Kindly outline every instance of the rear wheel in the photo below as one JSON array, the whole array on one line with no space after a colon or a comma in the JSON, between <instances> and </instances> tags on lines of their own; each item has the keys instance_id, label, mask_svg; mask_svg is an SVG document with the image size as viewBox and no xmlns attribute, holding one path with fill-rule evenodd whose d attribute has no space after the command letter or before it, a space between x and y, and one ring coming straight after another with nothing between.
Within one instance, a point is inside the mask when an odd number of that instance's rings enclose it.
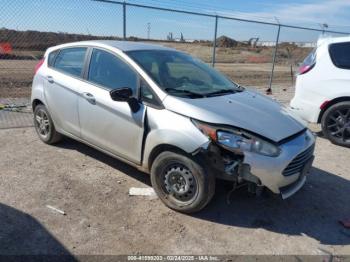
<instances>
[{"instance_id":1,"label":"rear wheel","mask_svg":"<svg viewBox=\"0 0 350 262\"><path fill-rule=\"evenodd\" d=\"M323 116L321 121L323 133L324 133L325 137L329 139L332 143L343 146L350 147L350 102L346 101L347 102L342 102L334 105L327 109Z\"/></svg>"},{"instance_id":2,"label":"rear wheel","mask_svg":"<svg viewBox=\"0 0 350 262\"><path fill-rule=\"evenodd\" d=\"M215 191L215 177L206 171L200 160L182 154L170 152L162 152L155 160L151 169L151 181L154 189L159 197L165 205L177 211L185 213L193 213L200 210L206 206L213 196Z\"/></svg>"},{"instance_id":3,"label":"rear wheel","mask_svg":"<svg viewBox=\"0 0 350 262\"><path fill-rule=\"evenodd\" d=\"M57 132L54 125L50 115L48 111L44 105L40 104L35 107L34 112L34 123L35 129L39 137L44 143L49 144L53 144L58 142L62 139L62 135Z\"/></svg>"}]
</instances>

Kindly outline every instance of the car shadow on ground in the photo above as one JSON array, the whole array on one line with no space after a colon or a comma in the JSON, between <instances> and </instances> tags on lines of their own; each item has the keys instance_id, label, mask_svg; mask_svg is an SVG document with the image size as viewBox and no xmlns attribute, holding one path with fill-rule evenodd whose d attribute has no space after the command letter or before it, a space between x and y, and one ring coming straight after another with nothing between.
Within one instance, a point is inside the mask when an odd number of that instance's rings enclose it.
<instances>
[{"instance_id":1,"label":"car shadow on ground","mask_svg":"<svg viewBox=\"0 0 350 262\"><path fill-rule=\"evenodd\" d=\"M79 142L69 138L65 137L63 141L55 145L56 146L62 148L71 150L75 150L81 153L97 160L123 173L127 174L132 177L149 186L151 186L151 184L149 176L133 167L127 164L97 150L91 147Z\"/></svg>"},{"instance_id":2,"label":"car shadow on ground","mask_svg":"<svg viewBox=\"0 0 350 262\"><path fill-rule=\"evenodd\" d=\"M326 139L327 141L327 139L324 135L323 131L322 130L320 131L314 132L312 133L318 137L316 138Z\"/></svg>"},{"instance_id":3,"label":"car shadow on ground","mask_svg":"<svg viewBox=\"0 0 350 262\"><path fill-rule=\"evenodd\" d=\"M324 171L313 167L305 185L297 194L286 200L282 200L279 196L271 195L260 197L251 196L243 189L236 192L230 197L231 205L226 202L227 190L221 190L225 188L219 185L213 200L205 209L194 216L198 218L214 222L231 226L250 228L260 228L274 232L292 236L304 234L318 241L322 244L333 245L346 245L350 244L350 230L344 228L339 222L339 220L350 218L350 181L338 176Z\"/></svg>"},{"instance_id":4,"label":"car shadow on ground","mask_svg":"<svg viewBox=\"0 0 350 262\"><path fill-rule=\"evenodd\" d=\"M24 256L23 261L50 258L46 256L49 255L51 259L58 261L76 261L72 254L37 220L28 214L20 211L4 204L0 203L0 255L7 260L6 257L10 260L15 256Z\"/></svg>"},{"instance_id":5,"label":"car shadow on ground","mask_svg":"<svg viewBox=\"0 0 350 262\"><path fill-rule=\"evenodd\" d=\"M230 198L230 205L227 201L227 195L230 190L228 182L218 181L214 198L202 211L190 216L200 219L211 221L215 223L231 226L250 228L259 228L278 233L292 236L304 234L318 241L323 244L336 245L346 245L350 244L350 230L342 227L338 221L350 217L350 181L339 176L316 168L312 168L305 186L296 194L289 199L283 200L277 195L268 194L261 197L257 197L252 195L247 192L246 188L239 189L232 194ZM58 145L59 147L78 151L102 162L132 177L151 187L149 176L126 164L83 144L69 139L67 139Z\"/></svg>"}]
</instances>

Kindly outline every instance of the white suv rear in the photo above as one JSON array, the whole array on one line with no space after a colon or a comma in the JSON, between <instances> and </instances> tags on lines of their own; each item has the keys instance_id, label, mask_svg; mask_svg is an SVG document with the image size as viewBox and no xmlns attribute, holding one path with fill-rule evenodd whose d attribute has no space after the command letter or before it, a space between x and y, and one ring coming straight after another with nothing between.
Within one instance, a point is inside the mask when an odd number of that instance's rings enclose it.
<instances>
[{"instance_id":1,"label":"white suv rear","mask_svg":"<svg viewBox=\"0 0 350 262\"><path fill-rule=\"evenodd\" d=\"M299 70L299 74L297 77L295 95L290 104L291 108L300 116L307 121L313 123L321 123L324 135L332 142L339 145L350 147L350 37L334 38L322 39L318 41L317 46L304 61Z\"/></svg>"}]
</instances>

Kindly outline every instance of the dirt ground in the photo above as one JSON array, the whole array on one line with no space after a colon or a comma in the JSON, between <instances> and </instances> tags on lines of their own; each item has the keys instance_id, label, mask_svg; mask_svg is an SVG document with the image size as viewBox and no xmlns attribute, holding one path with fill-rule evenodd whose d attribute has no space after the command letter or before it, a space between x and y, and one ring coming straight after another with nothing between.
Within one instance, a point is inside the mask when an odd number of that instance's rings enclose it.
<instances>
[{"instance_id":1,"label":"dirt ground","mask_svg":"<svg viewBox=\"0 0 350 262\"><path fill-rule=\"evenodd\" d=\"M0 98L17 98L30 97L31 85L34 73L34 68L37 63L35 60L0 60ZM268 86L270 78L271 68L271 63L224 63L217 63L216 68L224 73L234 81L244 86L257 87L258 89L265 90ZM294 78L291 72L290 66L284 65L277 65L275 69L273 85L272 87L274 91L291 93L294 91L289 87L293 86Z\"/></svg>"},{"instance_id":2,"label":"dirt ground","mask_svg":"<svg viewBox=\"0 0 350 262\"><path fill-rule=\"evenodd\" d=\"M350 229L343 228L338 221L350 217L350 150L333 145L321 137L317 138L316 155L313 169L304 188L290 199L283 201L277 197L267 196L259 198L249 195L244 188L234 193L231 198L231 205L225 201L230 185L222 182L218 183L215 197L206 209L195 215L186 215L175 212L167 208L156 198L128 196L129 187L150 187L150 180L148 176L120 162L82 144L68 139L55 146L48 146L39 141L33 128L0 129L0 223L0 254L145 254L260 254L323 255L329 258L334 255L350 255ZM64 211L67 215L62 215L48 208L47 204Z\"/></svg>"}]
</instances>

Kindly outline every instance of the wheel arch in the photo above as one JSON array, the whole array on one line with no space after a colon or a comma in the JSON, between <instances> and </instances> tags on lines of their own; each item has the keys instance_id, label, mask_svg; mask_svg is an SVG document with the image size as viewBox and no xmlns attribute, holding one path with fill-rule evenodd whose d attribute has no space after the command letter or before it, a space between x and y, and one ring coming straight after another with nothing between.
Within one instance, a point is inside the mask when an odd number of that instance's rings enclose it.
<instances>
[{"instance_id":1,"label":"wheel arch","mask_svg":"<svg viewBox=\"0 0 350 262\"><path fill-rule=\"evenodd\" d=\"M32 109L34 112L35 107L39 105L40 104L45 105L41 100L36 98L36 100L35 98L32 102Z\"/></svg>"},{"instance_id":2,"label":"wheel arch","mask_svg":"<svg viewBox=\"0 0 350 262\"><path fill-rule=\"evenodd\" d=\"M144 160L147 162L147 169L150 170L151 170L152 165L157 156L163 152L168 151L175 153L185 154L183 155L190 154L188 153L182 149L176 146L168 144L161 144L159 145L158 145L154 148L153 148L149 154L148 159Z\"/></svg>"},{"instance_id":3,"label":"wheel arch","mask_svg":"<svg viewBox=\"0 0 350 262\"><path fill-rule=\"evenodd\" d=\"M341 102L350 101L350 96L342 96L344 97L339 97L329 101L321 110L321 111L319 115L317 123L321 123L322 118L324 114L327 110L328 109L332 106L336 104Z\"/></svg>"}]
</instances>

